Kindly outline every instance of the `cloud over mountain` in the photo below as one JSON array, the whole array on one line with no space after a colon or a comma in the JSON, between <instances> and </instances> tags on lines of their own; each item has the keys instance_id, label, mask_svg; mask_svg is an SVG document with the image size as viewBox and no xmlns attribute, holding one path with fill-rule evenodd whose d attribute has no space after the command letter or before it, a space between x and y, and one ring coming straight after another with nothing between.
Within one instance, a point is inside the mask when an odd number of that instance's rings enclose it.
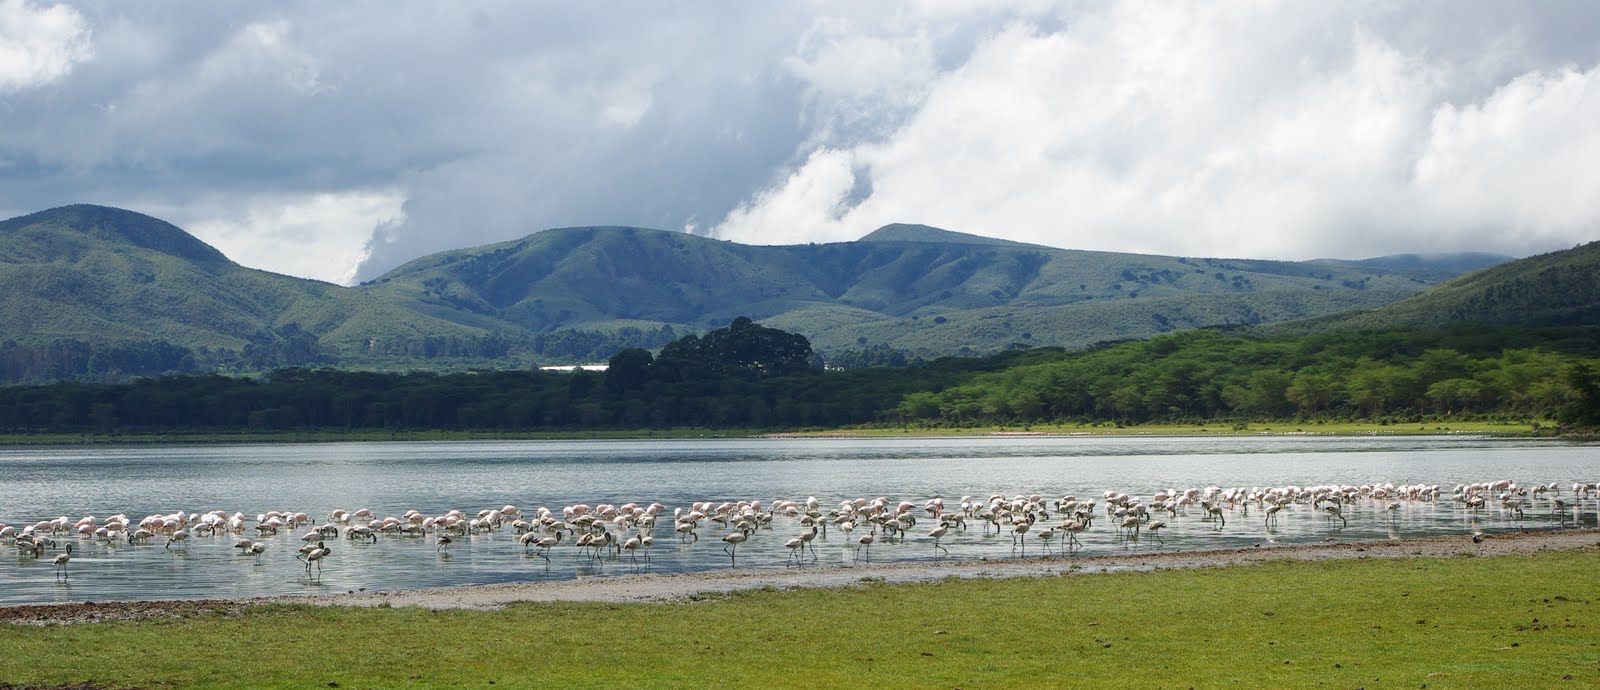
<instances>
[{"instance_id":1,"label":"cloud over mountain","mask_svg":"<svg viewBox=\"0 0 1600 690\"><path fill-rule=\"evenodd\" d=\"M1584 171L1600 154L1600 7L1580 2L1283 3L857 2L416 6L387 3L157 4L0 0L0 216L76 201L114 204L171 217L248 265L330 280L367 279L421 254L567 225L622 224L672 228L760 243L851 239L888 222L919 222L1058 246L1188 254L1297 258L1466 249L1525 254L1593 239L1600 225L1600 180Z\"/></svg>"}]
</instances>

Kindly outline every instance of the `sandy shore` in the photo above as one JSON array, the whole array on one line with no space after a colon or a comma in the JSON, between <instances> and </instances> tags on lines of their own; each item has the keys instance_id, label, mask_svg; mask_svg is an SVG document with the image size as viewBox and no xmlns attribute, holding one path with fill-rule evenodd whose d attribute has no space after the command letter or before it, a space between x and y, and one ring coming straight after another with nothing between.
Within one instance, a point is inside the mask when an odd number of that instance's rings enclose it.
<instances>
[{"instance_id":1,"label":"sandy shore","mask_svg":"<svg viewBox=\"0 0 1600 690\"><path fill-rule=\"evenodd\" d=\"M253 605L298 604L359 607L410 606L437 609L491 609L518 602L665 602L691 600L744 590L843 587L865 582L912 583L954 578L1012 578L1245 565L1273 561L1319 561L1343 559L1529 555L1544 552L1600 548L1600 529L1494 534L1477 545L1464 536L1280 546L1261 545L1244 549L1179 551L1164 550L1094 556L965 561L897 563L843 567L817 567L776 570L728 570L694 573L609 576L554 582L534 582L327 595L251 599L126 602L94 602L0 607L0 624L51 624L240 614Z\"/></svg>"}]
</instances>

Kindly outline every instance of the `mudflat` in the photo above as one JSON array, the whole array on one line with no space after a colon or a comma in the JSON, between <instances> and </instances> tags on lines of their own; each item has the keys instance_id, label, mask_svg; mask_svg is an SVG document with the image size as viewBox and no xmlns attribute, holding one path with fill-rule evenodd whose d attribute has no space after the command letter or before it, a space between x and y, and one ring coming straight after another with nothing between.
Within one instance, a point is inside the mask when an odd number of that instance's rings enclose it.
<instances>
[{"instance_id":1,"label":"mudflat","mask_svg":"<svg viewBox=\"0 0 1600 690\"><path fill-rule=\"evenodd\" d=\"M0 624L58 624L242 614L248 607L277 604L359 607L417 607L431 609L492 609L519 602L667 602L691 600L744 590L846 587L866 582L912 583L954 578L1015 578L1240 566L1276 561L1314 562L1327 560L1521 556L1546 552L1600 549L1600 529L1570 529L1489 534L1478 543L1463 535L1280 546L1264 542L1255 547L1213 550L1146 550L1122 554L889 563L880 565L803 567L781 570L731 568L712 572L607 576L555 582L533 582L289 597L121 602L94 602L0 607Z\"/></svg>"}]
</instances>

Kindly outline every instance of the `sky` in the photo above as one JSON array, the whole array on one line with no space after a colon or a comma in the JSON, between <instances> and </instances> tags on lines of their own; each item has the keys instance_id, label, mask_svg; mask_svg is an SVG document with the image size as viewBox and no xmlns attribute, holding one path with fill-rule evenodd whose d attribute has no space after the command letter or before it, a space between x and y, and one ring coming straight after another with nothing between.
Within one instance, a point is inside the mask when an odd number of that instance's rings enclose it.
<instances>
[{"instance_id":1,"label":"sky","mask_svg":"<svg viewBox=\"0 0 1600 690\"><path fill-rule=\"evenodd\" d=\"M342 283L368 280L421 255L573 225L636 225L759 244L846 241L889 223L908 222L1066 248L1256 258L1357 258L1404 252L1483 251L1522 256L1600 239L1600 2L1448 0L1401 2L922 0L627 2L68 2L0 0L0 218L77 202L117 205L173 221L247 266Z\"/></svg>"}]
</instances>

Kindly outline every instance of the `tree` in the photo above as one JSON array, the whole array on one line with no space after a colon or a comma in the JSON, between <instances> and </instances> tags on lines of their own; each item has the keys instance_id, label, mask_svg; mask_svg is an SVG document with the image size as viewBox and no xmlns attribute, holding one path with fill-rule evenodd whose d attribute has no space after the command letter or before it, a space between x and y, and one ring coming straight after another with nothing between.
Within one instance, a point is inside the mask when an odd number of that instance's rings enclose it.
<instances>
[{"instance_id":1,"label":"tree","mask_svg":"<svg viewBox=\"0 0 1600 690\"><path fill-rule=\"evenodd\" d=\"M1482 399L1483 389L1481 384L1474 380L1462 378L1451 378L1434 383L1428 388L1427 397L1435 403L1441 411L1448 413L1459 411L1470 411Z\"/></svg>"},{"instance_id":2,"label":"tree","mask_svg":"<svg viewBox=\"0 0 1600 690\"><path fill-rule=\"evenodd\" d=\"M940 411L939 396L931 392L918 392L906 396L898 406L898 411L901 416L908 419L929 419L938 418Z\"/></svg>"},{"instance_id":3,"label":"tree","mask_svg":"<svg viewBox=\"0 0 1600 690\"><path fill-rule=\"evenodd\" d=\"M1567 379L1572 396L1563 412L1561 421L1567 424L1586 427L1600 426L1600 378L1589 364L1582 362L1577 362L1569 369Z\"/></svg>"},{"instance_id":4,"label":"tree","mask_svg":"<svg viewBox=\"0 0 1600 690\"><path fill-rule=\"evenodd\" d=\"M653 355L647 350L636 348L629 348L619 352L610 359L605 377L605 384L608 390L619 392L637 389L650 379L650 368L654 361Z\"/></svg>"},{"instance_id":5,"label":"tree","mask_svg":"<svg viewBox=\"0 0 1600 690\"><path fill-rule=\"evenodd\" d=\"M1295 376L1293 382L1285 392L1286 397L1298 407L1301 414L1310 417L1332 406L1339 394L1339 386L1333 376L1302 372Z\"/></svg>"},{"instance_id":6,"label":"tree","mask_svg":"<svg viewBox=\"0 0 1600 690\"><path fill-rule=\"evenodd\" d=\"M808 370L813 354L809 341L801 335L762 326L741 315L727 327L715 330L702 337L690 335L670 343L664 347L658 360L679 360L715 374L751 375L758 378L797 373Z\"/></svg>"}]
</instances>

